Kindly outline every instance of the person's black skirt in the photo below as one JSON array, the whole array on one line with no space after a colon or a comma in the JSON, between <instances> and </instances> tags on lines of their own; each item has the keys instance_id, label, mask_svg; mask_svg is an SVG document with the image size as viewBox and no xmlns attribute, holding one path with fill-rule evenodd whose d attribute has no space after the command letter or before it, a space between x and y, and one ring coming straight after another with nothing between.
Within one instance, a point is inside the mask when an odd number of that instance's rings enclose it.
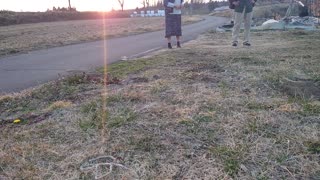
<instances>
[{"instance_id":1,"label":"person's black skirt","mask_svg":"<svg viewBox=\"0 0 320 180\"><path fill-rule=\"evenodd\" d=\"M181 19L181 15L179 14L166 14L165 19L166 24L166 28L165 37L167 38L173 36L182 36Z\"/></svg>"}]
</instances>

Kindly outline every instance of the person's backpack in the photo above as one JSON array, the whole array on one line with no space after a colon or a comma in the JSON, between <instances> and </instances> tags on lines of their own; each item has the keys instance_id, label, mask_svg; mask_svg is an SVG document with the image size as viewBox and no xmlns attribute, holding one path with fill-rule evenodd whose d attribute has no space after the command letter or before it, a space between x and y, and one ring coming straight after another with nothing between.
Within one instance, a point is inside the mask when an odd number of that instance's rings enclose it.
<instances>
[{"instance_id":1,"label":"person's backpack","mask_svg":"<svg viewBox=\"0 0 320 180\"><path fill-rule=\"evenodd\" d=\"M231 9L235 9L236 6L232 3L237 1L239 0L229 0L229 8ZM256 2L258 1L256 0L254 0L254 4L253 2L252 7L254 7Z\"/></svg>"},{"instance_id":2,"label":"person's backpack","mask_svg":"<svg viewBox=\"0 0 320 180\"><path fill-rule=\"evenodd\" d=\"M237 0L229 0L229 8L231 9L235 9L235 5L232 3L236 1Z\"/></svg>"},{"instance_id":3,"label":"person's backpack","mask_svg":"<svg viewBox=\"0 0 320 180\"><path fill-rule=\"evenodd\" d=\"M170 14L168 13L173 13L174 8L169 7L165 7L165 8L166 13Z\"/></svg>"}]
</instances>

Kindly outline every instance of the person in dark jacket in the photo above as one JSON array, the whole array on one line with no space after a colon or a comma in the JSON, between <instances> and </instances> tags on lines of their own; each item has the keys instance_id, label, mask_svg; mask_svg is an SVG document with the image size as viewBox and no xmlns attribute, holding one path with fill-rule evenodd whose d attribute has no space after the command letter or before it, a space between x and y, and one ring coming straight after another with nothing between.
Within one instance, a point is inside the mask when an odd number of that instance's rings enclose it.
<instances>
[{"instance_id":1,"label":"person in dark jacket","mask_svg":"<svg viewBox=\"0 0 320 180\"><path fill-rule=\"evenodd\" d=\"M177 43L177 47L180 48L181 48L180 37L182 36L181 19L181 12L183 1L184 0L164 0L165 12L165 27L166 25L165 32L165 38L167 38L168 44L168 48L171 49L172 49L171 38L172 36L176 36Z\"/></svg>"},{"instance_id":2,"label":"person in dark jacket","mask_svg":"<svg viewBox=\"0 0 320 180\"><path fill-rule=\"evenodd\" d=\"M250 32L252 20L253 8L257 0L231 0L231 6L233 6L235 12L234 13L234 25L232 35L232 46L237 46L238 44L238 39L242 22L242 19L244 19L244 40L243 45L246 46L251 46L250 39Z\"/></svg>"}]
</instances>

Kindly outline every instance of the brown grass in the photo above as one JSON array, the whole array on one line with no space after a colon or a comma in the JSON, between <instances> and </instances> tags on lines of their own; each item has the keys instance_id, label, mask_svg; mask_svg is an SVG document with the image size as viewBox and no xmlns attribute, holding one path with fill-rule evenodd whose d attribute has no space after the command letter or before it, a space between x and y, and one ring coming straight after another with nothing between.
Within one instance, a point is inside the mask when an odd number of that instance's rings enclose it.
<instances>
[{"instance_id":1,"label":"brown grass","mask_svg":"<svg viewBox=\"0 0 320 180\"><path fill-rule=\"evenodd\" d=\"M271 19L275 17L273 16L277 16L279 15L282 17L284 17L288 8L289 4L285 3L281 4L267 5L257 5L253 10L253 17L257 19ZM231 18L233 16L234 10L228 9L230 10L220 11L214 12L209 15L215 16L224 17L229 17Z\"/></svg>"},{"instance_id":2,"label":"brown grass","mask_svg":"<svg viewBox=\"0 0 320 180\"><path fill-rule=\"evenodd\" d=\"M155 53L152 57L131 61L122 62L111 65L110 76L119 77L123 81L108 85L107 104L107 142L101 143L101 129L102 105L104 100L101 96L102 86L98 81L91 81L93 77L76 76L57 81L32 90L0 98L0 114L2 119L0 137L0 177L11 179L68 179L92 179L96 175L105 175L108 171L109 165L99 166L97 174L91 164L114 164L112 172L104 178L109 179L287 179L320 179L320 128L319 124L320 108L319 102L320 98L316 92L310 91L311 87L320 89L320 55L318 48L320 32L263 32L253 33L253 48L232 48L230 34L208 33L188 44L182 49ZM20 124L12 124L11 120L26 114L50 114L41 121L35 122L33 118L26 119ZM297 84L287 84L286 79L290 79ZM90 162L93 158L112 155ZM300 87L303 82L312 83L307 86ZM70 102L65 109L61 102ZM297 90L295 95L289 92L293 89ZM47 108L56 105L60 108ZM299 87L305 89L301 94Z\"/></svg>"},{"instance_id":3,"label":"brown grass","mask_svg":"<svg viewBox=\"0 0 320 180\"><path fill-rule=\"evenodd\" d=\"M48 48L92 41L101 40L103 39L103 20L80 20L78 21L69 21L45 23L28 24L9 26L4 26L0 27L0 57L11 54L28 52L29 51ZM105 28L107 32L106 38L110 38L126 36L164 29L164 17L155 17L153 18L131 18L107 19ZM204 18L200 16L183 16L183 24L188 24L198 22Z\"/></svg>"}]
</instances>

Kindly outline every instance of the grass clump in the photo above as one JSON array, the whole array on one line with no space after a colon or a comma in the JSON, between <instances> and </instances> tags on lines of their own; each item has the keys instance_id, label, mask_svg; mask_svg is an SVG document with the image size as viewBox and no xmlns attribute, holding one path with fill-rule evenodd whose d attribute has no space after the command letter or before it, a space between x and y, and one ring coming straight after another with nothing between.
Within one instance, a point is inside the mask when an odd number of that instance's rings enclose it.
<instances>
[{"instance_id":1,"label":"grass clump","mask_svg":"<svg viewBox=\"0 0 320 180\"><path fill-rule=\"evenodd\" d=\"M57 101L53 103L48 107L48 111L51 111L59 109L66 108L72 106L72 102L66 101Z\"/></svg>"},{"instance_id":2,"label":"grass clump","mask_svg":"<svg viewBox=\"0 0 320 180\"><path fill-rule=\"evenodd\" d=\"M319 115L320 113L320 105L319 101L312 101L308 99L305 99L297 97L290 97L289 99L289 103L296 103L302 106L302 110L299 111L300 114L306 116L312 116Z\"/></svg>"},{"instance_id":3,"label":"grass clump","mask_svg":"<svg viewBox=\"0 0 320 180\"><path fill-rule=\"evenodd\" d=\"M95 101L91 101L91 102L85 104L81 106L81 112L84 113L88 113L97 111L97 110L99 107L99 102Z\"/></svg>"},{"instance_id":4,"label":"grass clump","mask_svg":"<svg viewBox=\"0 0 320 180\"><path fill-rule=\"evenodd\" d=\"M109 74L113 77L120 78L120 79L125 77L129 74L131 74L136 73L153 64L155 62L145 59L137 59L139 60L125 61L117 62L109 65L107 70ZM104 73L104 68L98 68L97 71L99 72Z\"/></svg>"},{"instance_id":5,"label":"grass clump","mask_svg":"<svg viewBox=\"0 0 320 180\"><path fill-rule=\"evenodd\" d=\"M261 103L255 102L250 102L246 105L248 109L259 111L260 110L272 110L273 108L273 106L268 104Z\"/></svg>"},{"instance_id":6,"label":"grass clump","mask_svg":"<svg viewBox=\"0 0 320 180\"><path fill-rule=\"evenodd\" d=\"M305 103L304 105L303 103L303 114L308 115L319 115L320 113L320 105L316 104L309 103Z\"/></svg>"},{"instance_id":7,"label":"grass clump","mask_svg":"<svg viewBox=\"0 0 320 180\"><path fill-rule=\"evenodd\" d=\"M312 141L307 141L309 142L305 142L305 146L306 145L308 149L307 150L311 153L316 154L320 154L320 141L314 141L316 142Z\"/></svg>"},{"instance_id":8,"label":"grass clump","mask_svg":"<svg viewBox=\"0 0 320 180\"><path fill-rule=\"evenodd\" d=\"M80 110L83 115L83 118L79 120L79 126L82 130L86 132L91 129L95 129L101 127L102 113L103 113L102 108L102 104L100 100L94 100L81 105Z\"/></svg>"},{"instance_id":9,"label":"grass clump","mask_svg":"<svg viewBox=\"0 0 320 180\"><path fill-rule=\"evenodd\" d=\"M233 148L226 146L217 146L219 147L214 147L209 149L209 152L215 157L219 158L222 162L224 166L224 171L230 176L234 178L236 177L240 169L240 165L242 160L243 150L244 149L238 148Z\"/></svg>"},{"instance_id":10,"label":"grass clump","mask_svg":"<svg viewBox=\"0 0 320 180\"><path fill-rule=\"evenodd\" d=\"M107 97L106 101L108 102L106 103L119 103L125 101L125 98L123 94L119 93L117 94L113 94Z\"/></svg>"},{"instance_id":11,"label":"grass clump","mask_svg":"<svg viewBox=\"0 0 320 180\"><path fill-rule=\"evenodd\" d=\"M169 87L168 82L167 82L160 80L158 81L152 86L151 90L151 94L158 94L166 91Z\"/></svg>"},{"instance_id":12,"label":"grass clump","mask_svg":"<svg viewBox=\"0 0 320 180\"><path fill-rule=\"evenodd\" d=\"M147 137L138 138L138 139L134 137L131 137L130 144L135 147L133 148L136 150L144 152L150 152L159 151L164 148L163 145L159 144L157 140L152 136L148 135Z\"/></svg>"},{"instance_id":13,"label":"grass clump","mask_svg":"<svg viewBox=\"0 0 320 180\"><path fill-rule=\"evenodd\" d=\"M257 132L259 127L257 118L252 118L254 119L249 119L247 125L248 130L247 131L252 133L256 133Z\"/></svg>"},{"instance_id":14,"label":"grass clump","mask_svg":"<svg viewBox=\"0 0 320 180\"><path fill-rule=\"evenodd\" d=\"M65 84L69 86L72 86L80 84L87 83L86 76L85 74L76 74L69 76L64 79Z\"/></svg>"},{"instance_id":15,"label":"grass clump","mask_svg":"<svg viewBox=\"0 0 320 180\"><path fill-rule=\"evenodd\" d=\"M214 119L213 118L214 114L211 114L207 113L205 114L200 114L194 117L194 119L196 122L203 123L213 122Z\"/></svg>"},{"instance_id":16,"label":"grass clump","mask_svg":"<svg viewBox=\"0 0 320 180\"><path fill-rule=\"evenodd\" d=\"M97 125L98 122L93 121L93 119L87 119L83 120L79 120L79 124L78 122L80 129L81 129L85 132L86 132L91 129L96 129Z\"/></svg>"},{"instance_id":17,"label":"grass clump","mask_svg":"<svg viewBox=\"0 0 320 180\"><path fill-rule=\"evenodd\" d=\"M120 111L114 115L113 116L109 116L109 118L107 118L108 127L111 128L117 128L122 126L126 124L131 121L135 120L137 118L137 114L133 111L131 109L125 108L124 109L120 109Z\"/></svg>"}]
</instances>

